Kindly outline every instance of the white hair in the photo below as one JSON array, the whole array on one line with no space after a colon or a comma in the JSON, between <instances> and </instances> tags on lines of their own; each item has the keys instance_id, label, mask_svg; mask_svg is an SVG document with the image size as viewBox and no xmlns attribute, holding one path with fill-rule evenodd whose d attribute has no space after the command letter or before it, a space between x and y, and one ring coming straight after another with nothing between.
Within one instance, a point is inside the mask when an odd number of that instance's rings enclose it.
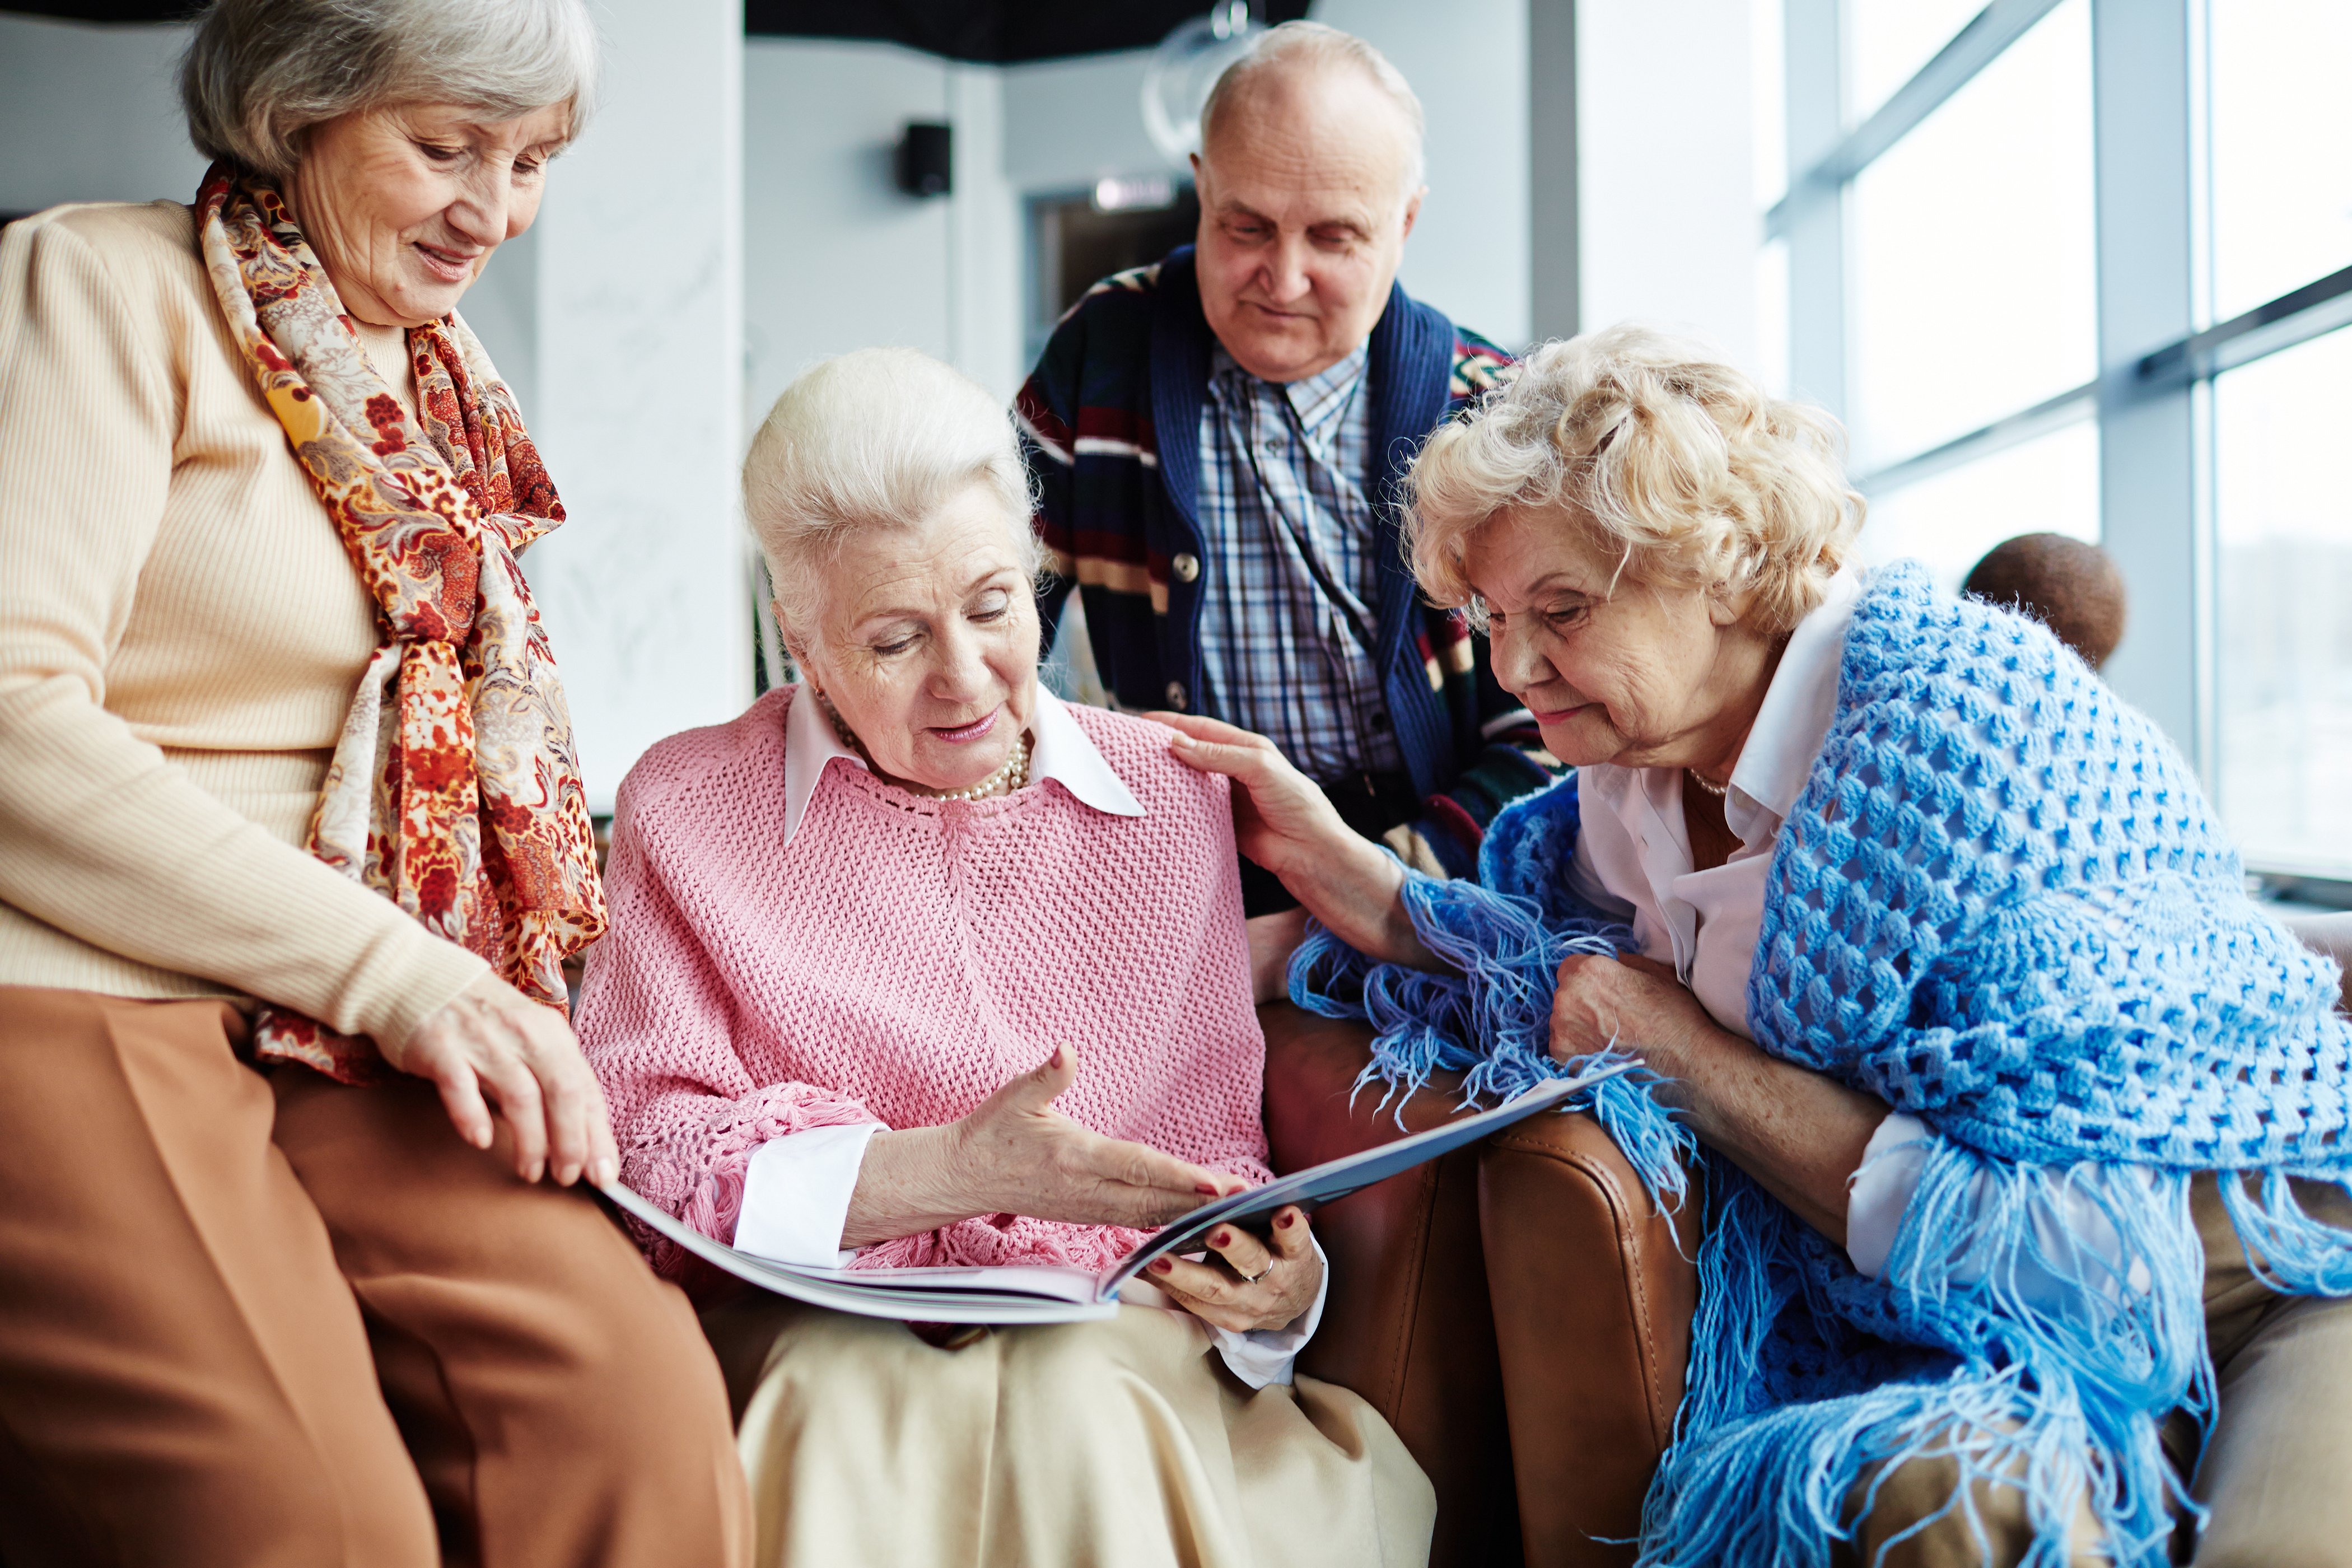
<instances>
[{"instance_id":1,"label":"white hair","mask_svg":"<svg viewBox=\"0 0 2352 1568\"><path fill-rule=\"evenodd\" d=\"M1838 424L1819 409L1770 396L1750 378L1704 348L1638 325L1623 325L1533 350L1506 385L1429 437L1408 475L1407 542L1417 581L1436 602L1482 612L1464 569L1466 539L1504 511L1550 511L1640 581L1748 594L1748 622L1768 634L1789 630L1820 603L1829 582L1851 551L1866 507L1843 475Z\"/></svg>"},{"instance_id":2,"label":"white hair","mask_svg":"<svg viewBox=\"0 0 2352 1568\"><path fill-rule=\"evenodd\" d=\"M191 140L204 155L268 177L283 179L299 163L304 132L342 114L397 103L444 102L478 110L492 120L509 120L561 103L571 108L566 140L578 135L593 109L599 75L599 39L583 0L213 0L200 16L180 67L180 94Z\"/></svg>"},{"instance_id":3,"label":"white hair","mask_svg":"<svg viewBox=\"0 0 2352 1568\"><path fill-rule=\"evenodd\" d=\"M1403 189L1408 197L1422 187L1425 177L1424 109L1406 79L1379 49L1361 38L1322 23L1300 20L1283 23L1262 34L1251 47L1219 76L1206 100L1201 116L1201 143L1204 155L1219 124L1258 79L1272 74L1306 74L1336 67L1360 71L1397 109L1408 132L1408 152Z\"/></svg>"},{"instance_id":4,"label":"white hair","mask_svg":"<svg viewBox=\"0 0 2352 1568\"><path fill-rule=\"evenodd\" d=\"M822 362L795 379L778 399L751 442L742 472L745 513L765 555L785 637L803 645L815 626L825 563L821 558L859 529L918 527L966 486L982 483L1000 503L1019 559L1032 580L1044 569L1044 550L1030 523L1032 496L1008 409L962 373L912 348L864 349Z\"/></svg>"}]
</instances>

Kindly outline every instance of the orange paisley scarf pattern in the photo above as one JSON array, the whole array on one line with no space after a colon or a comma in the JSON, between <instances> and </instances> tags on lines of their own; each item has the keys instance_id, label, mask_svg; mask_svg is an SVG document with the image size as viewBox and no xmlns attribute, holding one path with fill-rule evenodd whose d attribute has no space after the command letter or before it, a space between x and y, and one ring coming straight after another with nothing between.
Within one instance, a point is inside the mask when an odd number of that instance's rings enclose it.
<instances>
[{"instance_id":1,"label":"orange paisley scarf pattern","mask_svg":"<svg viewBox=\"0 0 2352 1568\"><path fill-rule=\"evenodd\" d=\"M471 333L454 314L406 332L423 437L367 359L338 297L277 191L215 166L196 201L204 261L225 315L256 379L376 605L385 638L361 679L314 816L307 847L320 859L394 902L436 934L477 952L521 992L556 1008L566 1004L562 962L602 932L606 918L562 688L516 554L565 516L511 396ZM264 1007L253 1037L260 1058L299 1061L346 1082L370 1081L389 1072L373 1044L282 1008Z\"/></svg>"}]
</instances>

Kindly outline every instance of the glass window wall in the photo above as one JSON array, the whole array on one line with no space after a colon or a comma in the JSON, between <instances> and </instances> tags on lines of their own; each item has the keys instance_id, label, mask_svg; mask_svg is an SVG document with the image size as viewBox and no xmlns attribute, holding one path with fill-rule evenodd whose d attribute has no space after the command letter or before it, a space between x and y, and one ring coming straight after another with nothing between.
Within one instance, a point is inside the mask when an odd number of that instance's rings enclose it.
<instances>
[{"instance_id":1,"label":"glass window wall","mask_svg":"<svg viewBox=\"0 0 2352 1568\"><path fill-rule=\"evenodd\" d=\"M2344 474L2346 388L2352 387L2352 330L2340 330L2216 378L2214 399L2220 800L2226 822L2251 864L2352 879L2352 494Z\"/></svg>"},{"instance_id":2,"label":"glass window wall","mask_svg":"<svg viewBox=\"0 0 2352 1568\"><path fill-rule=\"evenodd\" d=\"M2067 0L1855 179L1851 189L1850 416L1856 460L1867 470L1903 459L2091 380L2096 370L2096 290L2094 222L2089 16L2087 0Z\"/></svg>"}]
</instances>

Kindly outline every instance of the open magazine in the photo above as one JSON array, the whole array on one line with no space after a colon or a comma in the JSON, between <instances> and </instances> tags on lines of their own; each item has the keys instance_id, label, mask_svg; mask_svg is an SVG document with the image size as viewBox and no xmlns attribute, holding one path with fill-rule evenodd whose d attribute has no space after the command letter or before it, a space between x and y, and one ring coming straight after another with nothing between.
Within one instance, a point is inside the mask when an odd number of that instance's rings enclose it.
<instances>
[{"instance_id":1,"label":"open magazine","mask_svg":"<svg viewBox=\"0 0 2352 1568\"><path fill-rule=\"evenodd\" d=\"M616 1206L695 1256L736 1277L793 1300L859 1315L929 1322L1003 1324L1055 1323L1106 1318L1116 1313L1120 1289L1158 1257L1202 1251L1202 1238L1221 1224L1260 1228L1285 1205L1312 1210L1551 1108L1634 1065L1621 1059L1532 1087L1501 1106L1291 1174L1204 1205L1160 1230L1113 1268L1099 1274L1070 1267L1024 1266L849 1269L794 1265L757 1257L701 1236L618 1183L600 1189Z\"/></svg>"}]
</instances>

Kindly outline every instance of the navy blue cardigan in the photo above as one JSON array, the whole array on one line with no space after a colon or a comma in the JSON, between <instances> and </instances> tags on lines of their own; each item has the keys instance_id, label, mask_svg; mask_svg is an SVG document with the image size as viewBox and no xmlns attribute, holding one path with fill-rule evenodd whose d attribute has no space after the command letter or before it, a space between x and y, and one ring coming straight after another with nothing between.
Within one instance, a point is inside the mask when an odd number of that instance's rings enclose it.
<instances>
[{"instance_id":1,"label":"navy blue cardigan","mask_svg":"<svg viewBox=\"0 0 2352 1568\"><path fill-rule=\"evenodd\" d=\"M1106 685L1121 707L1201 709L1199 430L1214 340L1202 311L1191 246L1097 284L1060 322L1016 404L1039 503L1035 521L1055 573L1042 606L1049 637L1074 586L1082 594L1093 653ZM1513 743L1535 744L1532 727L1509 721L1519 706L1494 682L1484 645L1458 615L1421 601L1404 559L1399 486L1423 440L1436 426L1497 383L1511 362L1502 351L1395 288L1369 342L1367 374L1375 451L1384 459L1370 491L1378 524L1377 668L1412 785L1454 843L1432 843L1439 858L1467 872L1485 823L1509 799L1549 781Z\"/></svg>"}]
</instances>

